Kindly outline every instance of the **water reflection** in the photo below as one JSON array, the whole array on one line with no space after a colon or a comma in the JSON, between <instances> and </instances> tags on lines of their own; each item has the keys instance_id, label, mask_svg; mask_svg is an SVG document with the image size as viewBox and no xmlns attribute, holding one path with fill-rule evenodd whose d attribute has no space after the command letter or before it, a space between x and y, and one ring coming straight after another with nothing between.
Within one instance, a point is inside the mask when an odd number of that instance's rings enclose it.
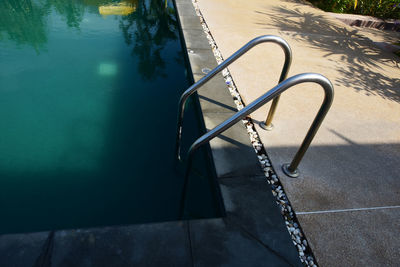
<instances>
[{"instance_id":1,"label":"water reflection","mask_svg":"<svg viewBox=\"0 0 400 267\"><path fill-rule=\"evenodd\" d=\"M49 9L49 7L53 7L56 11L66 22L68 26L68 27L79 28L83 18L85 11L85 7L80 1L74 0L76 1L54 0L48 0L46 1L46 5Z\"/></svg>"},{"instance_id":2,"label":"water reflection","mask_svg":"<svg viewBox=\"0 0 400 267\"><path fill-rule=\"evenodd\" d=\"M47 23L46 16L48 13L48 6L44 3L37 1L33 2L30 0L2 0L0 3L0 41L6 38L14 41L19 45L23 45L27 44L33 47L37 52L42 48L47 41L46 29Z\"/></svg>"},{"instance_id":3,"label":"water reflection","mask_svg":"<svg viewBox=\"0 0 400 267\"><path fill-rule=\"evenodd\" d=\"M137 5L138 0L132 0L130 1L125 1L118 3L113 3L105 5L99 6L99 13L104 16L111 15L128 15L136 11Z\"/></svg>"},{"instance_id":4,"label":"water reflection","mask_svg":"<svg viewBox=\"0 0 400 267\"><path fill-rule=\"evenodd\" d=\"M162 50L168 40L177 40L177 23L173 8L166 6L161 0L150 0L148 1L140 1L140 3L137 7L136 12L129 16L121 17L120 22L120 27L124 35L125 41L128 45L133 44L132 54L139 58L139 62L138 67L139 71L145 79L150 79L156 76L164 76L165 62L161 54Z\"/></svg>"},{"instance_id":5,"label":"water reflection","mask_svg":"<svg viewBox=\"0 0 400 267\"><path fill-rule=\"evenodd\" d=\"M163 0L126 0L122 1L104 0L73 0L69 1L61 0L0 0L0 41L6 39L12 40L20 46L29 45L38 53L45 51L50 24L48 17L53 12L59 16L66 24L70 28L79 30L85 14L90 13L106 16L113 15L120 21L119 25L127 45L132 47L132 55L139 59L138 70L144 79L151 79L157 76L164 76L165 60L162 51L168 41L177 39L177 23L173 8Z\"/></svg>"}]
</instances>

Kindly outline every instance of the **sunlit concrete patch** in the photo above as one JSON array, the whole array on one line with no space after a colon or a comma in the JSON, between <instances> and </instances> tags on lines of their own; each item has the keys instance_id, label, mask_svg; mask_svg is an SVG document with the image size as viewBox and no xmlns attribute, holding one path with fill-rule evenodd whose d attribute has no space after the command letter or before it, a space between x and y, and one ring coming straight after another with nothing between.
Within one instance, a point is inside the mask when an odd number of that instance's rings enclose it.
<instances>
[{"instance_id":1,"label":"sunlit concrete patch","mask_svg":"<svg viewBox=\"0 0 400 267\"><path fill-rule=\"evenodd\" d=\"M100 63L98 67L98 74L104 76L113 76L117 74L118 68L116 64L115 63L111 63L105 62L104 63Z\"/></svg>"}]
</instances>

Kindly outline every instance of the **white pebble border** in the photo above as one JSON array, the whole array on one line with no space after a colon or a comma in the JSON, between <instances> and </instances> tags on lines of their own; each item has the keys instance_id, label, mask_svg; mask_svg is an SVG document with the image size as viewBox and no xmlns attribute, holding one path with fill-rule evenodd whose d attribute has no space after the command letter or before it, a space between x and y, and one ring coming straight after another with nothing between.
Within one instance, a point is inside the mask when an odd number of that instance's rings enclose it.
<instances>
[{"instance_id":1,"label":"white pebble border","mask_svg":"<svg viewBox=\"0 0 400 267\"><path fill-rule=\"evenodd\" d=\"M272 192L276 199L276 202L279 206L282 214L285 220L286 225L293 242L298 251L301 262L306 266L317 267L317 264L303 232L295 215L281 183L274 170L256 131L253 123L250 117L246 117L242 121L246 127L248 133L252 144L254 148L266 177L267 182L271 185ZM201 24L206 35L218 64L221 64L224 60L220 52L200 11L196 0L192 0L197 15L200 19ZM223 69L222 74L237 107L239 111L244 108L244 104L240 95L236 87L228 69Z\"/></svg>"}]
</instances>

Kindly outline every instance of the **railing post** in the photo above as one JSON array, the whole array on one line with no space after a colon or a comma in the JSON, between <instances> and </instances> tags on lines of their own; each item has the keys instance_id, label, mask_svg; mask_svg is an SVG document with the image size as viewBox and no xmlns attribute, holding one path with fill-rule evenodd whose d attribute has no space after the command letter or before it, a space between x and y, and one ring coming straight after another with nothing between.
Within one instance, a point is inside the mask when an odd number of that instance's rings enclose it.
<instances>
[{"instance_id":1,"label":"railing post","mask_svg":"<svg viewBox=\"0 0 400 267\"><path fill-rule=\"evenodd\" d=\"M261 128L265 130L270 131L272 130L274 126L273 127L272 121L278 105L280 99L280 95L278 95L278 96L274 98L269 111L267 118L265 122L260 122L259 124ZM279 79L279 83L280 83L286 79L290 68L292 56L290 50L288 54L285 49L285 62L283 68L281 72L281 75Z\"/></svg>"},{"instance_id":2,"label":"railing post","mask_svg":"<svg viewBox=\"0 0 400 267\"><path fill-rule=\"evenodd\" d=\"M276 110L277 108L278 102L279 104L280 95L273 99L267 118L265 122L260 122L259 125L262 129L269 131L271 131L274 127L272 123L273 118Z\"/></svg>"},{"instance_id":3,"label":"railing post","mask_svg":"<svg viewBox=\"0 0 400 267\"><path fill-rule=\"evenodd\" d=\"M318 82L324 89L325 93L323 102L316 116L305 137L301 145L290 164L283 164L282 169L285 174L293 178L299 177L299 172L297 168L310 145L320 126L331 106L333 99L334 92L333 85L325 78L328 81L323 83Z\"/></svg>"}]
</instances>

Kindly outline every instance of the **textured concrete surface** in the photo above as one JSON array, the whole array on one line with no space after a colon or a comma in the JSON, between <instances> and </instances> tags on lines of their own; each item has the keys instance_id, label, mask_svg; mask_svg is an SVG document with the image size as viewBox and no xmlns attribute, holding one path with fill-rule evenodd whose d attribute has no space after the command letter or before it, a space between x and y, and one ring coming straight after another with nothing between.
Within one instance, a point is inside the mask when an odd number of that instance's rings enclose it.
<instances>
[{"instance_id":1,"label":"textured concrete surface","mask_svg":"<svg viewBox=\"0 0 400 267\"><path fill-rule=\"evenodd\" d=\"M226 113L226 118L238 111L234 103L231 96L227 93L224 79L223 79L222 75L217 75L212 79L202 86L199 92L199 97L201 108L204 113ZM195 81L197 81L204 76L202 75L194 74ZM208 97L208 96L212 95L212 98Z\"/></svg>"},{"instance_id":2,"label":"textured concrete surface","mask_svg":"<svg viewBox=\"0 0 400 267\"><path fill-rule=\"evenodd\" d=\"M400 31L400 25L399 27L400 21L398 20L384 20L377 18L369 16L360 15L352 14L345 14L331 13L327 13L330 15L350 26L364 27L373 28L384 30Z\"/></svg>"},{"instance_id":3,"label":"textured concrete surface","mask_svg":"<svg viewBox=\"0 0 400 267\"><path fill-rule=\"evenodd\" d=\"M256 240L250 235L243 231L236 225L222 219L212 219L214 220L195 221L191 222L191 229L194 251L194 257L197 266L284 266L291 266L290 262L275 253Z\"/></svg>"},{"instance_id":4,"label":"textured concrete surface","mask_svg":"<svg viewBox=\"0 0 400 267\"><path fill-rule=\"evenodd\" d=\"M24 267L29 266L35 266L37 260L41 254L49 234L48 232L41 232L37 233L25 234L20 234L0 235L0 266Z\"/></svg>"},{"instance_id":5,"label":"textured concrete surface","mask_svg":"<svg viewBox=\"0 0 400 267\"><path fill-rule=\"evenodd\" d=\"M400 50L400 46L394 44L399 42L400 38L400 25L399 21L383 21L372 17L366 16L346 14L326 13L344 23L351 26L357 26L357 30L360 35L364 36L373 41L375 45L383 50L390 52L395 52Z\"/></svg>"},{"instance_id":6,"label":"textured concrete surface","mask_svg":"<svg viewBox=\"0 0 400 267\"><path fill-rule=\"evenodd\" d=\"M287 242L286 228L282 217L272 195L267 193L270 189L263 175L258 177L228 178L220 179L221 188L228 217L221 219L202 220L189 222L193 251L193 256L196 266L302 266L298 258L297 252L291 244Z\"/></svg>"},{"instance_id":7,"label":"textured concrete surface","mask_svg":"<svg viewBox=\"0 0 400 267\"><path fill-rule=\"evenodd\" d=\"M358 32L363 35L375 42L376 42L397 43L400 38L400 32L387 31L370 28L358 28Z\"/></svg>"},{"instance_id":8,"label":"textured concrete surface","mask_svg":"<svg viewBox=\"0 0 400 267\"><path fill-rule=\"evenodd\" d=\"M229 56L247 42L256 36L268 34L281 36L289 43L293 51L293 61L289 76L306 72L318 72L331 80L335 88L335 100L330 112L300 165L301 176L297 179L288 178L281 172L281 164L291 161L322 101L323 91L315 84L303 84L285 92L282 96L274 121L275 129L270 132L256 128L296 212L307 212L400 205L400 120L400 81L399 58L390 52L380 49L369 37L371 33L348 26L317 9L300 1L255 0L247 2L220 0L198 0L199 7L224 58ZM341 232L348 233L348 237L369 239L371 228L347 224L343 220L344 215L334 213L330 215L339 224L343 222L342 227L331 228L333 239L329 244L317 241L325 239L325 229L321 227L324 219L320 213L306 215L313 220L300 220L318 261L329 266L345 263L357 266L364 266L363 262L379 262L389 265L400 257L397 250L380 255L371 255L365 261L360 260L361 255L368 257L361 243L342 238ZM229 68L245 103L249 103L277 83L284 59L282 50L275 44L262 44L249 52ZM374 246L385 248L400 247L400 241L386 242L382 233L382 238L374 238ZM268 109L267 105L251 115L255 121L265 120ZM389 217L385 217L383 226L376 231L387 231L390 224ZM339 252L346 248L352 251L345 260ZM373 221L374 217L367 214L364 220ZM397 212L390 220L400 220ZM383 34L378 38L391 39Z\"/></svg>"},{"instance_id":9,"label":"textured concrete surface","mask_svg":"<svg viewBox=\"0 0 400 267\"><path fill-rule=\"evenodd\" d=\"M203 49L205 48L199 48L195 46L201 42L194 42L190 44L194 46L190 46L187 43L187 45L190 52L188 56L189 56L189 60L191 63L192 72L193 74L197 74L204 75L203 70L204 69L212 69L216 67L217 65L215 58L209 48ZM205 36L201 35L192 35L191 37L196 39L200 36L205 38ZM187 31L184 31L184 35L185 33Z\"/></svg>"},{"instance_id":10,"label":"textured concrete surface","mask_svg":"<svg viewBox=\"0 0 400 267\"><path fill-rule=\"evenodd\" d=\"M300 264L297 253L293 245L288 246L287 240L287 236L283 233L287 232L285 224L278 207L273 196L269 193L270 187L265 181L265 175L261 176L230 178L220 179L221 190L227 214L226 220L235 225L240 226L241 230L256 239L267 248L282 258L294 265Z\"/></svg>"},{"instance_id":11,"label":"textured concrete surface","mask_svg":"<svg viewBox=\"0 0 400 267\"><path fill-rule=\"evenodd\" d=\"M242 124L238 123L216 137L210 142L212 149L213 158L215 163L218 177L225 177L248 176L261 175L263 174L253 148L249 145L250 141L245 128ZM222 113L204 113L204 118L207 129L210 130L228 118L230 114Z\"/></svg>"},{"instance_id":12,"label":"textured concrete surface","mask_svg":"<svg viewBox=\"0 0 400 267\"><path fill-rule=\"evenodd\" d=\"M317 216L311 215L300 215L298 216L303 226L304 230L310 233L308 237L313 247L327 247L323 257L318 258L321 266L339 266L335 263L341 262L340 266L349 266L354 264L354 258L357 258L357 265L362 266L399 266L400 245L398 247L398 234L400 227L400 209L383 209L377 210L322 214ZM309 228L314 228L323 229L321 234L317 234L317 232ZM339 246L336 244L339 240L343 245Z\"/></svg>"},{"instance_id":13,"label":"textured concrete surface","mask_svg":"<svg viewBox=\"0 0 400 267\"><path fill-rule=\"evenodd\" d=\"M187 231L187 226L185 222L172 222L167 223L138 225L74 231L58 231L54 238L54 244L53 253L51 261L53 266L163 266L190 266L192 262L190 255L190 246Z\"/></svg>"}]
</instances>

